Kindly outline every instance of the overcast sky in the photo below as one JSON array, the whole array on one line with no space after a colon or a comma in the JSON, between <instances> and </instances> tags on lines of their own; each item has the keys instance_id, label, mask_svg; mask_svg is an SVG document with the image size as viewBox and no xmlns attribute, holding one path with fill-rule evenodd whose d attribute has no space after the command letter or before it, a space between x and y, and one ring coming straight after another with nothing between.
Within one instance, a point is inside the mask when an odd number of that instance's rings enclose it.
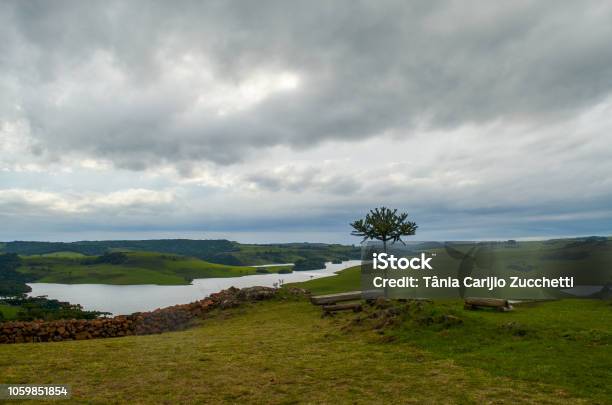
<instances>
[{"instance_id":1,"label":"overcast sky","mask_svg":"<svg viewBox=\"0 0 612 405\"><path fill-rule=\"evenodd\" d=\"M74 1L1 1L0 12L0 240L62 240L171 237L226 238L247 242L319 241L357 243L347 223L381 204L407 211L419 227L415 240L518 238L612 234L612 3L604 1L420 1L145 1Z\"/></svg>"}]
</instances>

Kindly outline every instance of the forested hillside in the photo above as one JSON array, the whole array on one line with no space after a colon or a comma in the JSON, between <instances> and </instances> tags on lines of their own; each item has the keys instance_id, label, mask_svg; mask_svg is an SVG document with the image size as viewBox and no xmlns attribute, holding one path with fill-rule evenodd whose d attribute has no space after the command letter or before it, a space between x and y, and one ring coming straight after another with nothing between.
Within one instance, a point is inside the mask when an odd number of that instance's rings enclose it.
<instances>
[{"instance_id":1,"label":"forested hillside","mask_svg":"<svg viewBox=\"0 0 612 405\"><path fill-rule=\"evenodd\" d=\"M250 244L243 244L226 240L162 239L164 240L127 240L105 241L53 242L40 242L20 241L8 242L0 244L0 253L15 253L21 255L39 255L60 252L72 252L85 255L99 256L112 251L141 251L165 253L194 257L214 263L243 266L276 263L294 263L301 260L308 260L316 268L321 268L321 264L327 261L339 261L360 258L360 251L358 247L335 244L307 243L269 244L262 245Z\"/></svg>"}]
</instances>

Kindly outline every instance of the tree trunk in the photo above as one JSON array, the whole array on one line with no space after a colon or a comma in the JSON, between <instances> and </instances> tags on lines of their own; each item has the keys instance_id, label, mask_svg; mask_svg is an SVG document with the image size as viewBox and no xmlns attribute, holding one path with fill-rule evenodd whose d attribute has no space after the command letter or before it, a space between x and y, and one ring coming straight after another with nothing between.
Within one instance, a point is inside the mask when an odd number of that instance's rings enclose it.
<instances>
[{"instance_id":1,"label":"tree trunk","mask_svg":"<svg viewBox=\"0 0 612 405\"><path fill-rule=\"evenodd\" d=\"M387 253L387 242L386 237L383 237L383 247L384 253ZM384 293L385 298L389 298L388 295L388 283L386 283L385 282ZM383 274L385 278L388 278L388 271L389 270L385 269L383 270Z\"/></svg>"}]
</instances>

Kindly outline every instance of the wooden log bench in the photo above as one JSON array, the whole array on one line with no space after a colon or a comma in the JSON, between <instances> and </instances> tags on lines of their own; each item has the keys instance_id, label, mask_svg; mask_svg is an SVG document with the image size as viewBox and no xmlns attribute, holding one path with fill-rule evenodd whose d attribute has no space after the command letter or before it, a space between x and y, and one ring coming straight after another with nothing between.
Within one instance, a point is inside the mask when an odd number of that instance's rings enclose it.
<instances>
[{"instance_id":1,"label":"wooden log bench","mask_svg":"<svg viewBox=\"0 0 612 405\"><path fill-rule=\"evenodd\" d=\"M361 302L349 302L352 301L360 301L362 298L362 291L353 291L351 292L314 296L310 298L312 304L322 306L323 315L330 315L335 312L340 311L351 310L354 312L358 312L362 310Z\"/></svg>"},{"instance_id":2,"label":"wooden log bench","mask_svg":"<svg viewBox=\"0 0 612 405\"><path fill-rule=\"evenodd\" d=\"M362 291L353 291L351 292L333 294L314 296L310 298L311 303L315 305L322 305L335 304L339 302L353 301L357 300L361 300L362 296Z\"/></svg>"},{"instance_id":3,"label":"wooden log bench","mask_svg":"<svg viewBox=\"0 0 612 405\"><path fill-rule=\"evenodd\" d=\"M489 298L469 297L465 299L464 308L469 310L473 310L484 307L493 308L497 309L499 311L504 312L511 311L513 308L511 304L506 299Z\"/></svg>"},{"instance_id":4,"label":"wooden log bench","mask_svg":"<svg viewBox=\"0 0 612 405\"><path fill-rule=\"evenodd\" d=\"M323 312L328 314L332 312L347 310L351 310L354 312L360 312L362 309L361 303L344 303L342 304L338 304L324 305L322 306Z\"/></svg>"}]
</instances>

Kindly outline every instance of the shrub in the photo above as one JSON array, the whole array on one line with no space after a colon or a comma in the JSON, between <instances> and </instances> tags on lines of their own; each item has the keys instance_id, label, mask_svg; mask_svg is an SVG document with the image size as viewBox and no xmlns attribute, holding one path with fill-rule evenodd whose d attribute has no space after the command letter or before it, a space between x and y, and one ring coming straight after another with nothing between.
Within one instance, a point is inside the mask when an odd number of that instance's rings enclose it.
<instances>
[{"instance_id":1,"label":"shrub","mask_svg":"<svg viewBox=\"0 0 612 405\"><path fill-rule=\"evenodd\" d=\"M21 264L21 259L16 253L8 253L6 254L0 254L0 296L14 296L25 293L30 292L31 288L25 283L31 281L29 277L17 271L17 269Z\"/></svg>"},{"instance_id":2,"label":"shrub","mask_svg":"<svg viewBox=\"0 0 612 405\"><path fill-rule=\"evenodd\" d=\"M128 256L124 253L120 252L109 252L95 258L91 259L85 259L82 263L88 265L99 264L104 264L119 265L124 263L128 260Z\"/></svg>"},{"instance_id":3,"label":"shrub","mask_svg":"<svg viewBox=\"0 0 612 405\"><path fill-rule=\"evenodd\" d=\"M314 270L323 269L325 268L325 258L309 258L307 259L301 259L296 261L293 268L294 271Z\"/></svg>"}]
</instances>

